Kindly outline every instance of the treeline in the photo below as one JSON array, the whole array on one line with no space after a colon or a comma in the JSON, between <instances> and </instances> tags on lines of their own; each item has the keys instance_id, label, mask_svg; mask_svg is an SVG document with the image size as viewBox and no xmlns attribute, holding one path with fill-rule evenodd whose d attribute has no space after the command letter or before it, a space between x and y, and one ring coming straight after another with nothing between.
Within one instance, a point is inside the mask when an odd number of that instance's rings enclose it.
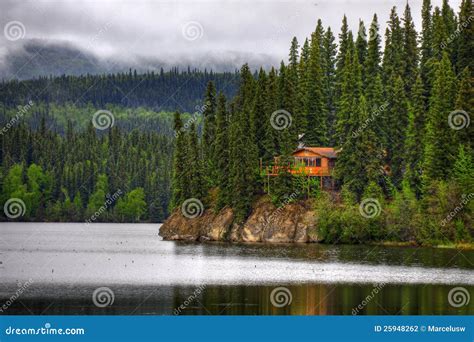
<instances>
[{"instance_id":1,"label":"treeline","mask_svg":"<svg viewBox=\"0 0 474 342\"><path fill-rule=\"evenodd\" d=\"M63 135L49 129L44 117L36 128L29 127L25 122L21 121L0 134L1 150L1 167L0 171L1 199L5 206L0 216L3 220L7 219L39 221L106 222L161 222L167 217L169 205L173 139L166 134L138 129L128 132L115 126L101 131L96 129L90 121L88 126L82 130L78 130L69 122Z\"/></svg>"},{"instance_id":2,"label":"treeline","mask_svg":"<svg viewBox=\"0 0 474 342\"><path fill-rule=\"evenodd\" d=\"M188 198L199 198L206 206L218 209L228 205L233 208L238 222L249 214L254 199L265 192L258 166L260 158L266 165L279 156L278 162L285 166L298 143L308 146L334 146L338 151L335 176L342 188L342 202L331 202L332 210L322 210L323 216L319 221L325 241L354 242L386 238L401 241L467 241L472 235L472 217L473 203L469 200L474 192L473 143L473 129L469 122L473 107L474 34L472 0L463 0L458 15L444 0L441 8L432 8L430 0L424 0L422 8L422 32L416 32L408 3L400 19L395 6L391 11L384 36L385 42L383 52L381 48L382 34L375 14L368 30L361 20L356 36L349 29L344 15L337 45L331 29L318 20L315 31L300 45L295 37L291 43L288 63L282 62L278 70L261 71L255 78L246 64L241 68L238 94L230 101L210 83L206 92L203 131L200 137L192 124L189 133L177 135L173 183L173 206L178 206ZM271 196L275 203L282 205L296 192L300 198L307 194L301 190L301 179L294 177L284 168L280 168L281 174L273 179ZM366 198L374 199L380 215L377 222L361 217L357 208ZM383 227L399 227L402 232L388 237ZM176 112L174 128L178 133L184 122ZM325 194L316 191L320 203L324 203ZM457 214L447 219L453 209Z\"/></svg>"},{"instance_id":3,"label":"treeline","mask_svg":"<svg viewBox=\"0 0 474 342\"><path fill-rule=\"evenodd\" d=\"M81 106L70 103L59 105L55 103L48 103L31 101L14 107L9 107L0 102L0 126L7 129L11 125L21 122L36 130L40 128L40 126L43 121L47 129L58 133L64 135L69 125L76 131L84 131L93 120L95 114L99 109L90 104ZM148 132L154 132L172 137L173 135L172 120L173 116L172 112L157 112L143 107L133 108L124 107L119 105L108 104L100 109L110 111L110 124L121 129L125 132L129 132L135 129ZM199 106L196 111L199 117ZM99 129L96 133L103 134Z\"/></svg>"},{"instance_id":4,"label":"treeline","mask_svg":"<svg viewBox=\"0 0 474 342\"><path fill-rule=\"evenodd\" d=\"M167 72L162 69L159 73L151 72L140 74L131 70L127 73L96 75L49 77L40 77L36 79L20 81L16 80L4 81L0 82L0 99L5 106L12 107L25 104L29 101L62 104L73 103L80 106L90 104L98 108L102 108L109 104L131 107L144 107L158 111L173 111L177 109L189 112L194 112L201 101L206 85L210 80L214 81L218 89L228 96L234 96L238 83L238 73L218 73L188 69L184 71L175 68Z\"/></svg>"}]
</instances>

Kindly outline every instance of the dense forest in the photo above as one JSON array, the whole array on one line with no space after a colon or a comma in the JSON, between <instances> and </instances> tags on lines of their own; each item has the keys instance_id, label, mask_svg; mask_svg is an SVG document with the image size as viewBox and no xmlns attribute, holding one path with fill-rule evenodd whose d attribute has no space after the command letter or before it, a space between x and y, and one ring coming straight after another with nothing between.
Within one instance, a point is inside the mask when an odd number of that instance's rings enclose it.
<instances>
[{"instance_id":1,"label":"dense forest","mask_svg":"<svg viewBox=\"0 0 474 342\"><path fill-rule=\"evenodd\" d=\"M112 127L100 135L91 123L80 133L69 124L64 135L48 130L44 118L36 131L23 123L13 127L5 134L1 135L2 150L1 161L2 204L10 202L2 213L2 217L20 220L90 222L110 221L115 222L134 222L145 221L160 222L167 216L170 190L170 174L173 144L169 136L155 132L148 132L137 129L127 133L116 127Z\"/></svg>"},{"instance_id":2,"label":"dense forest","mask_svg":"<svg viewBox=\"0 0 474 342\"><path fill-rule=\"evenodd\" d=\"M4 81L0 84L0 98L2 103L8 107L26 104L30 100L39 103L46 103L84 105L90 104L99 108L112 104L130 107L144 107L158 111L172 111L176 109L190 113L195 112L195 107L199 105L207 83L212 79L218 89L228 96L234 95L238 84L238 73L218 73L188 69L184 71L175 68L167 72L162 69L159 73L151 72L140 74L131 70L127 73L76 76L66 75L59 77L41 77L36 79L20 81L16 80Z\"/></svg>"},{"instance_id":3,"label":"dense forest","mask_svg":"<svg viewBox=\"0 0 474 342\"><path fill-rule=\"evenodd\" d=\"M207 87L201 134L193 122L185 133L178 135L175 142L172 207L178 207L190 198L198 199L208 208L218 210L226 206L232 207L237 221L242 222L249 214L256 198L265 194L263 176L259 171L259 162L288 164L290 153L300 144L308 146L334 146L338 152L335 174L340 190L337 194L317 190L310 194L300 191L305 178L292 175L287 168L281 166L279 175L272 180L271 200L278 206L294 200L312 199L317 212L319 232L325 242L358 243L368 241L383 241L429 243L468 243L472 241L474 201L473 129L469 119L473 109L474 34L472 0L463 0L458 13L444 0L442 6L433 8L429 0L423 0L421 33L416 31L408 3L400 17L395 7L390 11L386 33L379 32L379 19L376 14L368 27L361 20L357 33L350 31L344 15L337 43L333 31L319 20L313 33L300 45L296 38L292 40L287 64L282 62L278 69L260 70L256 78L246 64L241 68L239 90L233 99L218 91L212 82ZM179 132L187 122L177 111L174 121L174 129ZM369 203L366 215L360 210L365 203Z\"/></svg>"},{"instance_id":4,"label":"dense forest","mask_svg":"<svg viewBox=\"0 0 474 342\"><path fill-rule=\"evenodd\" d=\"M172 124L172 114L165 109L178 109L189 112L183 116L199 125L204 108L201 97L209 80L217 84L220 90L230 96L235 93L238 83L239 73L216 73L189 69L183 72L174 69L168 72L140 74L131 71L125 74L48 77L22 81L3 81L0 87L0 146L0 183L2 191L0 197L4 206L0 218L14 220L93 222L162 222L169 214L170 192L174 132Z\"/></svg>"}]
</instances>

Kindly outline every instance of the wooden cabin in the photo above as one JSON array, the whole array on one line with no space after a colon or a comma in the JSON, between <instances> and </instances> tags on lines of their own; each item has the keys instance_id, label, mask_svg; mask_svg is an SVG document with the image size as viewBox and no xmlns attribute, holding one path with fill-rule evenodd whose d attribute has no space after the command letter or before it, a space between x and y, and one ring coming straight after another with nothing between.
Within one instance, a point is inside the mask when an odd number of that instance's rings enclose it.
<instances>
[{"instance_id":1,"label":"wooden cabin","mask_svg":"<svg viewBox=\"0 0 474 342\"><path fill-rule=\"evenodd\" d=\"M332 178L337 157L337 153L333 147L301 147L292 152L292 157L294 158L288 166L278 166L278 158L275 158L275 162L274 165L264 167L261 163L261 169L267 177L277 176L281 167L289 167L292 174L298 174L310 177L320 177L321 188L334 187L334 182Z\"/></svg>"}]
</instances>

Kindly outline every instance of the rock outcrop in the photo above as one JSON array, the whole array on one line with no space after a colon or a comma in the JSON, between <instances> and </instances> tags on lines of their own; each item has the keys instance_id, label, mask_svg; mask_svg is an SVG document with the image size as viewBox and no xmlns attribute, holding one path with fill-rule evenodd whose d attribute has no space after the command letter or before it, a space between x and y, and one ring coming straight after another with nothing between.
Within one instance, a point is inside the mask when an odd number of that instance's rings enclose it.
<instances>
[{"instance_id":1,"label":"rock outcrop","mask_svg":"<svg viewBox=\"0 0 474 342\"><path fill-rule=\"evenodd\" d=\"M316 226L316 217L311 205L307 202L292 203L276 208L267 197L263 197L254 204L250 215L243 224L234 223L234 215L231 208L225 208L215 214L212 210L205 210L198 218L185 218L179 209L174 211L160 228L160 235L166 240L199 240L222 241L247 242L290 243L295 242L302 243L319 241Z\"/></svg>"}]
</instances>

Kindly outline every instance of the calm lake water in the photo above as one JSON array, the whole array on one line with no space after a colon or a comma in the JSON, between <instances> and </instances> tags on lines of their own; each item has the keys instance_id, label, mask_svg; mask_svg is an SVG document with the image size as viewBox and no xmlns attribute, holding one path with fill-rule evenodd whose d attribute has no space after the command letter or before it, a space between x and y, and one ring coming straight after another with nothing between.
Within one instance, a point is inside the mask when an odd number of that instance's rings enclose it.
<instances>
[{"instance_id":1,"label":"calm lake water","mask_svg":"<svg viewBox=\"0 0 474 342\"><path fill-rule=\"evenodd\" d=\"M271 315L275 314L314 315L389 314L474 314L474 252L445 249L362 246L341 246L310 244L283 244L279 245L257 244L198 243L162 241L158 235L159 225L154 224L0 223L0 310L4 304L3 314L158 314Z\"/></svg>"}]
</instances>

